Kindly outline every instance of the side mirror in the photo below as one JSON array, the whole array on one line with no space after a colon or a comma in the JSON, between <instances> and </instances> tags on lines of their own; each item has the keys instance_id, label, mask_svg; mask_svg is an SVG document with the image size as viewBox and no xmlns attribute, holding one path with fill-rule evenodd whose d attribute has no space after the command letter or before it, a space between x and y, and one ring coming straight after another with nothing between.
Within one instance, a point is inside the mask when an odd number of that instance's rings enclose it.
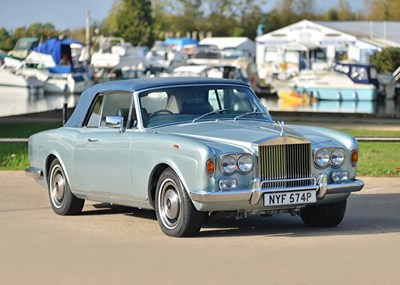
<instances>
[{"instance_id":1,"label":"side mirror","mask_svg":"<svg viewBox=\"0 0 400 285\"><path fill-rule=\"evenodd\" d=\"M123 125L124 121L123 117L119 116L106 116L106 121L105 119L106 125L106 127L117 128L119 128L119 130L121 133L124 132L124 127Z\"/></svg>"}]
</instances>

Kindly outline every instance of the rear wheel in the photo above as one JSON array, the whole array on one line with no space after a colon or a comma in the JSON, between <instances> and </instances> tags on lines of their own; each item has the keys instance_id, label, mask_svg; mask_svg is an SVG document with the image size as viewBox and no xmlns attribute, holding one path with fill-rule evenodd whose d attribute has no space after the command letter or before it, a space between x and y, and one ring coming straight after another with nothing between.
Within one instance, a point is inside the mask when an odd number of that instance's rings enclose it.
<instances>
[{"instance_id":1,"label":"rear wheel","mask_svg":"<svg viewBox=\"0 0 400 285\"><path fill-rule=\"evenodd\" d=\"M320 205L308 206L303 209L300 215L304 223L309 226L314 227L332 227L336 226L341 223L344 217L346 209L347 200L345 200L340 202Z\"/></svg>"},{"instance_id":2,"label":"rear wheel","mask_svg":"<svg viewBox=\"0 0 400 285\"><path fill-rule=\"evenodd\" d=\"M69 184L64 171L58 159L55 159L51 164L48 179L48 187L49 197L53 211L60 215L72 215L80 213L84 205L85 200L77 198L70 190Z\"/></svg>"},{"instance_id":3,"label":"rear wheel","mask_svg":"<svg viewBox=\"0 0 400 285\"><path fill-rule=\"evenodd\" d=\"M161 175L158 181L156 191L156 197L155 206L157 218L161 229L167 236L180 237L195 236L200 230L204 217L204 213L197 211L194 206L182 184L179 178L172 169L168 168Z\"/></svg>"}]
</instances>

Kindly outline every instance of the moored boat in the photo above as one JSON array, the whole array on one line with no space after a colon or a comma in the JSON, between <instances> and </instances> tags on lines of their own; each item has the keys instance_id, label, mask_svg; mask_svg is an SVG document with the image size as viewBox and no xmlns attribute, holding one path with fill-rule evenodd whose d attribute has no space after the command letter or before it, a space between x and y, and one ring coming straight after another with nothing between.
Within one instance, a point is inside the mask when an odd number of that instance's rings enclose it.
<instances>
[{"instance_id":1,"label":"moored boat","mask_svg":"<svg viewBox=\"0 0 400 285\"><path fill-rule=\"evenodd\" d=\"M301 94L306 92L316 99L323 100L352 100L356 101L361 100L373 101L378 99L379 84L378 75L375 67L367 64L351 63L340 63L335 66L333 70L324 72L316 72L306 71L302 72L292 80L291 85Z\"/></svg>"},{"instance_id":2,"label":"moored boat","mask_svg":"<svg viewBox=\"0 0 400 285\"><path fill-rule=\"evenodd\" d=\"M0 68L0 86L16 87L29 88L42 88L44 84L34 76L23 76L17 75L10 70L9 70L5 68Z\"/></svg>"},{"instance_id":3,"label":"moored boat","mask_svg":"<svg viewBox=\"0 0 400 285\"><path fill-rule=\"evenodd\" d=\"M85 89L93 84L93 81L90 77L87 71L83 65L73 60L71 53L71 49L70 45L78 41L71 39L63 39L53 38L41 45L37 50L30 53L20 67L16 69L15 74L24 77L36 77L39 81L43 82L45 92L52 93L80 93Z\"/></svg>"}]
</instances>

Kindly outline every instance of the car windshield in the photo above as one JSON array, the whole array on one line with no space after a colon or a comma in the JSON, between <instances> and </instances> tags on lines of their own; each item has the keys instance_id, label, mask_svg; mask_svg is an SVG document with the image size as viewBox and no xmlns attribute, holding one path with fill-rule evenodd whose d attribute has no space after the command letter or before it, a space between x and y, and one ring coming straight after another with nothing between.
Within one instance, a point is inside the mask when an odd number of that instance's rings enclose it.
<instances>
[{"instance_id":1,"label":"car windshield","mask_svg":"<svg viewBox=\"0 0 400 285\"><path fill-rule=\"evenodd\" d=\"M170 124L185 123L194 123L209 120L262 120L273 121L266 109L261 103L253 92L247 87L232 85L207 85L205 86L190 86L160 89L143 92L139 94L139 99L143 125L146 129Z\"/></svg>"}]
</instances>

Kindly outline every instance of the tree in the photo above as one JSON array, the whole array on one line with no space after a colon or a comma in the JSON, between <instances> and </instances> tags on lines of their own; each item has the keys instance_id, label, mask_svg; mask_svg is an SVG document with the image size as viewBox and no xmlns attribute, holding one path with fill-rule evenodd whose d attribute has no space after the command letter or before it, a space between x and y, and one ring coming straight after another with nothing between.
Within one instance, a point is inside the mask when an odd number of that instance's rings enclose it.
<instances>
[{"instance_id":1,"label":"tree","mask_svg":"<svg viewBox=\"0 0 400 285\"><path fill-rule=\"evenodd\" d=\"M257 31L257 27L259 24L264 22L264 15L259 6L255 5L250 9L248 9L246 13L242 15L241 20L241 26L244 32L240 35L247 37L251 39L255 39Z\"/></svg>"},{"instance_id":2,"label":"tree","mask_svg":"<svg viewBox=\"0 0 400 285\"><path fill-rule=\"evenodd\" d=\"M314 9L315 11L314 5L315 6L314 0L284 0L280 1L276 1L276 5L271 11L266 14L266 20L264 24L266 24L266 28L268 32L281 28L299 21L303 19L311 19L315 18Z\"/></svg>"},{"instance_id":3,"label":"tree","mask_svg":"<svg viewBox=\"0 0 400 285\"><path fill-rule=\"evenodd\" d=\"M0 28L0 50L3 50L8 51L12 49L14 45L14 44L11 39L10 35L5 28L1 27Z\"/></svg>"},{"instance_id":4,"label":"tree","mask_svg":"<svg viewBox=\"0 0 400 285\"><path fill-rule=\"evenodd\" d=\"M295 12L299 17L307 19L313 18L314 16L315 5L314 0L296 0L298 1L294 1L292 5L292 9L298 12Z\"/></svg>"},{"instance_id":5,"label":"tree","mask_svg":"<svg viewBox=\"0 0 400 285\"><path fill-rule=\"evenodd\" d=\"M375 54L370 57L370 63L376 66L379 72L385 73L389 72L391 73L397 69L400 65L400 49L398 48L387 48L385 49L384 49L380 52Z\"/></svg>"},{"instance_id":6,"label":"tree","mask_svg":"<svg viewBox=\"0 0 400 285\"><path fill-rule=\"evenodd\" d=\"M369 12L368 17L370 20L379 21L399 21L400 19L400 0L365 0L365 3Z\"/></svg>"},{"instance_id":7,"label":"tree","mask_svg":"<svg viewBox=\"0 0 400 285\"><path fill-rule=\"evenodd\" d=\"M251 38L255 37L257 25L263 21L264 15L260 7L267 3L268 0L206 0L202 1L198 0L152 0L155 25L155 33L160 35L162 31L175 33L179 33L183 36L189 32L206 32L211 31L214 36L245 36Z\"/></svg>"},{"instance_id":8,"label":"tree","mask_svg":"<svg viewBox=\"0 0 400 285\"><path fill-rule=\"evenodd\" d=\"M36 37L38 38L43 37L45 40L58 35L60 33L55 28L53 24L49 23L41 23L37 22L32 24L26 28L25 32L25 36L28 37Z\"/></svg>"},{"instance_id":9,"label":"tree","mask_svg":"<svg viewBox=\"0 0 400 285\"><path fill-rule=\"evenodd\" d=\"M340 0L338 4L338 20L341 21L345 21L354 20L354 15L351 9L349 2L346 0Z\"/></svg>"},{"instance_id":10,"label":"tree","mask_svg":"<svg viewBox=\"0 0 400 285\"><path fill-rule=\"evenodd\" d=\"M178 20L178 28L182 31L189 31L198 30L199 26L199 22L201 22L203 18L203 12L201 8L202 4L202 0L178 0L178 2L182 7L182 11Z\"/></svg>"},{"instance_id":11,"label":"tree","mask_svg":"<svg viewBox=\"0 0 400 285\"><path fill-rule=\"evenodd\" d=\"M112 35L123 38L127 41L132 43L132 45L148 46L152 46L154 42L153 25L151 2L150 0L120 0L115 2L106 21L106 29Z\"/></svg>"}]
</instances>

